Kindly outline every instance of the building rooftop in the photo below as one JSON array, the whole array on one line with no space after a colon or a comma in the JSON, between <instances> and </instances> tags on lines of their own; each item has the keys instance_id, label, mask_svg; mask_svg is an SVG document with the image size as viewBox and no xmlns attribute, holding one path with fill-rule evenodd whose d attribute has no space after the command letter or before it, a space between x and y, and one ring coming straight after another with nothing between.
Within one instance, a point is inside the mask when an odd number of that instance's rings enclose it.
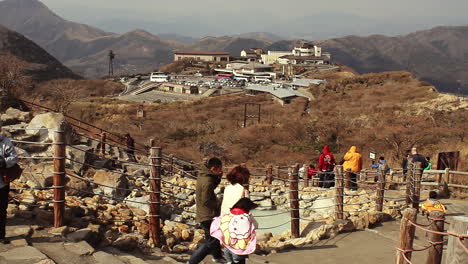
<instances>
[{"instance_id":1,"label":"building rooftop","mask_svg":"<svg viewBox=\"0 0 468 264\"><path fill-rule=\"evenodd\" d=\"M229 53L225 52L214 52L196 51L176 51L175 54L178 55L199 55L216 56L229 56Z\"/></svg>"},{"instance_id":2,"label":"building rooftop","mask_svg":"<svg viewBox=\"0 0 468 264\"><path fill-rule=\"evenodd\" d=\"M325 60L328 59L323 57L309 56L300 56L288 55L287 55L279 57L282 59L299 60Z\"/></svg>"},{"instance_id":3,"label":"building rooftop","mask_svg":"<svg viewBox=\"0 0 468 264\"><path fill-rule=\"evenodd\" d=\"M324 80L316 79L296 79L291 82L285 84L294 86L307 87L312 84L318 85L324 82Z\"/></svg>"},{"instance_id":4,"label":"building rooftop","mask_svg":"<svg viewBox=\"0 0 468 264\"><path fill-rule=\"evenodd\" d=\"M299 92L295 90L287 88L280 88L273 85L261 85L255 84L245 88L245 89L257 91L261 92L265 92L269 93L278 98L283 99L291 97L303 97L307 98L306 96Z\"/></svg>"}]
</instances>

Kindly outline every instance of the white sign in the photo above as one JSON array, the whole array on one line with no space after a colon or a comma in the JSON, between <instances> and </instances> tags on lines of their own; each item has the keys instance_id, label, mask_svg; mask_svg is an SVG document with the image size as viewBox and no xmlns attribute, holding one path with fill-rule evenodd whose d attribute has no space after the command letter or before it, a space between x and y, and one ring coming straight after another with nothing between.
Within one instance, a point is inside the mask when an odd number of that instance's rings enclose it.
<instances>
[{"instance_id":1,"label":"white sign","mask_svg":"<svg viewBox=\"0 0 468 264\"><path fill-rule=\"evenodd\" d=\"M369 153L369 157L371 160L375 160L376 158L376 153L375 152L371 152Z\"/></svg>"}]
</instances>

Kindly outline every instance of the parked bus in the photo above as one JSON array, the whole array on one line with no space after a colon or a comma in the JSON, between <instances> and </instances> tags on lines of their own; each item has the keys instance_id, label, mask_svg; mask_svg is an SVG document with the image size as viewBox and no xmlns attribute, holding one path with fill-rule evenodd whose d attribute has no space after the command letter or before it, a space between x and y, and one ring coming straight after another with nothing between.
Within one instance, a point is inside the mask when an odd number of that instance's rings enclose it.
<instances>
[{"instance_id":1,"label":"parked bus","mask_svg":"<svg viewBox=\"0 0 468 264\"><path fill-rule=\"evenodd\" d=\"M168 82L170 78L171 77L162 72L152 72L150 76L150 81L153 82L160 82L158 83L164 82Z\"/></svg>"},{"instance_id":2,"label":"parked bus","mask_svg":"<svg viewBox=\"0 0 468 264\"><path fill-rule=\"evenodd\" d=\"M218 74L217 77L218 80L223 79L231 79L233 78L233 74L221 73L223 74Z\"/></svg>"},{"instance_id":3,"label":"parked bus","mask_svg":"<svg viewBox=\"0 0 468 264\"><path fill-rule=\"evenodd\" d=\"M272 82L272 77L270 76L254 76L254 82Z\"/></svg>"}]
</instances>

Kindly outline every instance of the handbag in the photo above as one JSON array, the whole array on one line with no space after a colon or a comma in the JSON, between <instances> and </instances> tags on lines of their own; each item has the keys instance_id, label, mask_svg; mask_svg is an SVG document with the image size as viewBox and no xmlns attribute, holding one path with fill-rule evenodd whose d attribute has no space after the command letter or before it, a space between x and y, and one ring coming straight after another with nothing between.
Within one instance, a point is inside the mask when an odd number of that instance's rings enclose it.
<instances>
[{"instance_id":1,"label":"handbag","mask_svg":"<svg viewBox=\"0 0 468 264\"><path fill-rule=\"evenodd\" d=\"M15 165L9 168L6 168L0 169L0 172L3 177L4 184L5 183L9 183L21 177L23 170L18 164L15 164Z\"/></svg>"}]
</instances>

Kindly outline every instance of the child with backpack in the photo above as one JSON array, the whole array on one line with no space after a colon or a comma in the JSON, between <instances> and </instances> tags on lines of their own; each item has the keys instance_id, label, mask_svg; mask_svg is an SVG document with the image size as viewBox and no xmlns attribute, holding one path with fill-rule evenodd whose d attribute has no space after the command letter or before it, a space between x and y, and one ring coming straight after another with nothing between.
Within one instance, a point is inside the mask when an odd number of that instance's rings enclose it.
<instances>
[{"instance_id":1,"label":"child with backpack","mask_svg":"<svg viewBox=\"0 0 468 264\"><path fill-rule=\"evenodd\" d=\"M435 191L430 191L429 193L429 197L424 203L420 204L421 212L422 215L427 214L427 216L430 212L435 211L439 211L446 212L447 209L446 208L440 201L436 200L437 196L437 192Z\"/></svg>"},{"instance_id":2,"label":"child with backpack","mask_svg":"<svg viewBox=\"0 0 468 264\"><path fill-rule=\"evenodd\" d=\"M257 222L249 212L259 206L249 199L244 197L239 200L230 210L230 212L215 218L214 219L210 229L211 236L219 240L224 248L224 252L227 263L245 264L248 255L254 252L256 248L256 243L257 241L256 234Z\"/></svg>"}]
</instances>

